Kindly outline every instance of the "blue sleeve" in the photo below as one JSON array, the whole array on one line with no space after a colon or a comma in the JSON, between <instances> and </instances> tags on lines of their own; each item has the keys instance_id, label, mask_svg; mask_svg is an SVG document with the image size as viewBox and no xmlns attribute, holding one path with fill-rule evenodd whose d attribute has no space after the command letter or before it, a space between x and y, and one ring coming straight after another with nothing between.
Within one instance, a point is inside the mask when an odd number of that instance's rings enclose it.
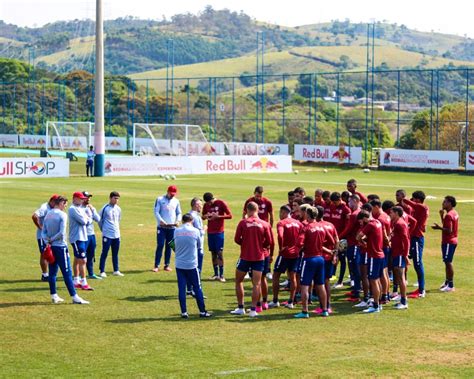
<instances>
[{"instance_id":1,"label":"blue sleeve","mask_svg":"<svg viewBox=\"0 0 474 379\"><path fill-rule=\"evenodd\" d=\"M60 220L59 229L58 233L50 238L51 242L54 241L63 239L66 234L67 219L67 215L64 213L62 213L60 217Z\"/></svg>"},{"instance_id":2,"label":"blue sleeve","mask_svg":"<svg viewBox=\"0 0 474 379\"><path fill-rule=\"evenodd\" d=\"M163 220L160 214L160 204L159 199L161 198L157 198L155 201L154 210L155 217L157 221L158 225L163 221Z\"/></svg>"},{"instance_id":3,"label":"blue sleeve","mask_svg":"<svg viewBox=\"0 0 474 379\"><path fill-rule=\"evenodd\" d=\"M100 216L95 209L92 212L92 219L98 223L99 223L101 218L100 217Z\"/></svg>"},{"instance_id":4,"label":"blue sleeve","mask_svg":"<svg viewBox=\"0 0 474 379\"><path fill-rule=\"evenodd\" d=\"M82 225L87 225L88 221L88 217L84 217L84 213L83 215L78 209L74 207L70 207L69 210L69 217L73 220Z\"/></svg>"},{"instance_id":5,"label":"blue sleeve","mask_svg":"<svg viewBox=\"0 0 474 379\"><path fill-rule=\"evenodd\" d=\"M177 222L181 222L182 217L182 213L179 200L177 200L176 215L176 220Z\"/></svg>"}]
</instances>

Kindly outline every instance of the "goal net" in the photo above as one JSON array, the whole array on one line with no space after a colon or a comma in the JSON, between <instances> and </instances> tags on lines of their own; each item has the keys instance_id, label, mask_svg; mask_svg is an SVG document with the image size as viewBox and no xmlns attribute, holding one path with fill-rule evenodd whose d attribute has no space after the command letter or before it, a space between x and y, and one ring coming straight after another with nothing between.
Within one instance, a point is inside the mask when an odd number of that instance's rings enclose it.
<instances>
[{"instance_id":1,"label":"goal net","mask_svg":"<svg viewBox=\"0 0 474 379\"><path fill-rule=\"evenodd\" d=\"M157 124L135 123L133 126L133 137L132 144L133 155L146 156L166 155L181 156L212 155L216 154L216 150L207 140L200 126L196 125L178 124Z\"/></svg>"},{"instance_id":2,"label":"goal net","mask_svg":"<svg viewBox=\"0 0 474 379\"><path fill-rule=\"evenodd\" d=\"M69 122L47 121L46 126L46 142L45 146L47 150L50 149L66 150L87 151L92 141L93 123L89 122Z\"/></svg>"}]
</instances>

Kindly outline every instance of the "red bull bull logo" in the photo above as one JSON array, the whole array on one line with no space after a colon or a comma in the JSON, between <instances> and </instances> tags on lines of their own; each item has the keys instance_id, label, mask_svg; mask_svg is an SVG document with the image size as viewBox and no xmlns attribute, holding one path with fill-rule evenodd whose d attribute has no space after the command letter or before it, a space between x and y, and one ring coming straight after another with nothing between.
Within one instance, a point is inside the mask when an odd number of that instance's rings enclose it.
<instances>
[{"instance_id":1,"label":"red bull bull logo","mask_svg":"<svg viewBox=\"0 0 474 379\"><path fill-rule=\"evenodd\" d=\"M265 171L273 169L278 169L278 164L274 161L272 161L265 157L263 157L251 165L251 169L257 169L263 171Z\"/></svg>"}]
</instances>

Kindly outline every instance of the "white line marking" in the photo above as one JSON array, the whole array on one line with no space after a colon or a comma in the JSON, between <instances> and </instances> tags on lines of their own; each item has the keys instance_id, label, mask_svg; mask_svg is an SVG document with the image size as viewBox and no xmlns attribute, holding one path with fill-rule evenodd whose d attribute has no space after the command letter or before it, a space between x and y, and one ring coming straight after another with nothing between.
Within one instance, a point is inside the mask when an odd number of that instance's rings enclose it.
<instances>
[{"instance_id":1,"label":"white line marking","mask_svg":"<svg viewBox=\"0 0 474 379\"><path fill-rule=\"evenodd\" d=\"M231 370L226 371L222 371L214 373L216 375L230 375L242 373L252 372L256 371L271 370L271 368L267 367L256 367L252 368L246 368Z\"/></svg>"},{"instance_id":2,"label":"white line marking","mask_svg":"<svg viewBox=\"0 0 474 379\"><path fill-rule=\"evenodd\" d=\"M457 200L457 203L474 203L474 200L472 199L468 199L470 200Z\"/></svg>"}]
</instances>

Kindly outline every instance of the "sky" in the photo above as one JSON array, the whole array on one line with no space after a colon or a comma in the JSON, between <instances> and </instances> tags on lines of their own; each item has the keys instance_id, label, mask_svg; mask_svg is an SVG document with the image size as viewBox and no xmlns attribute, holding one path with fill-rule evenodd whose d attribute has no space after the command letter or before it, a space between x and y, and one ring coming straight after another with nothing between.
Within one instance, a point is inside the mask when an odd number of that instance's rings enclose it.
<instances>
[{"instance_id":1,"label":"sky","mask_svg":"<svg viewBox=\"0 0 474 379\"><path fill-rule=\"evenodd\" d=\"M395 0L389 1L377 0L331 0L327 1L315 0L266 0L175 0L171 1L149 0L104 0L104 18L109 19L126 16L131 16L147 19L160 19L164 16L168 18L177 13L196 13L204 9L205 5L210 5L215 9L227 8L233 11L242 11L256 19L285 26L295 26L335 20L343 20L347 18L354 22L387 21L391 23L403 24L412 29L453 34L474 38L474 23L471 18L474 13L474 0L452 0L448 1L434 0ZM22 26L41 26L47 23L62 20L94 18L95 0L0 0L0 20Z\"/></svg>"}]
</instances>

